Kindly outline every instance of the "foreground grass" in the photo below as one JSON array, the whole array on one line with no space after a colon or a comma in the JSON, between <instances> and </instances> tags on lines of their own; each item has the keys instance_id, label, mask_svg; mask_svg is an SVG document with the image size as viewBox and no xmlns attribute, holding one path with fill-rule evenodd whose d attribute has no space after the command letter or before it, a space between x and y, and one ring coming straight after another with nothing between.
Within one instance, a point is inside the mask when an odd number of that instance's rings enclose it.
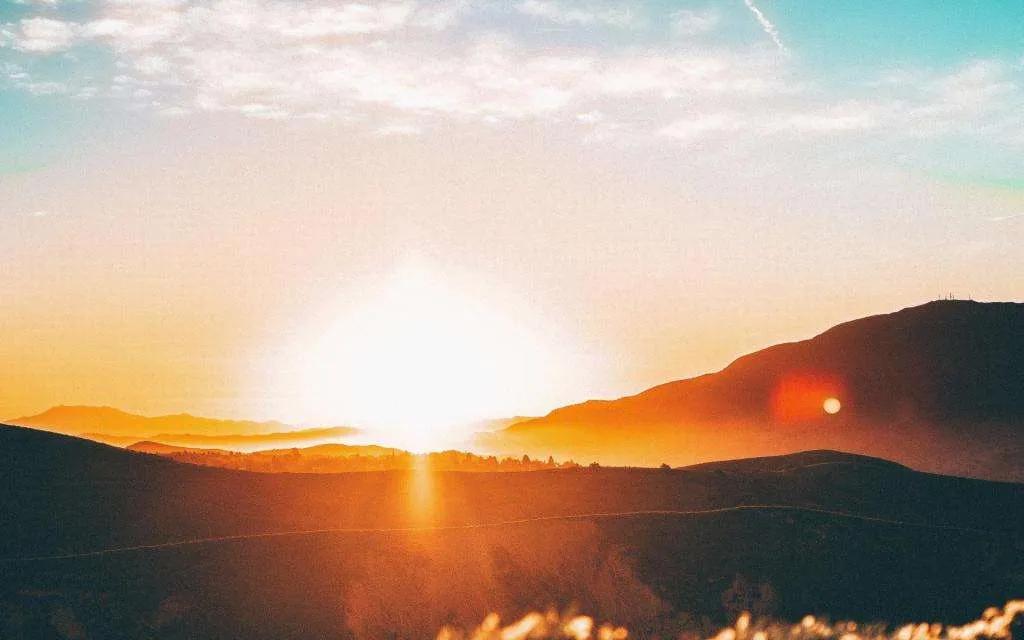
<instances>
[{"instance_id":1,"label":"foreground grass","mask_svg":"<svg viewBox=\"0 0 1024 640\"><path fill-rule=\"evenodd\" d=\"M742 614L733 626L723 629L710 640L1010 640L1011 627L1018 616L1024 617L1024 600L1011 600L1002 608L992 607L986 610L979 619L960 626L931 623L906 624L893 630L882 624L863 625L853 622L830 623L808 615L797 624L788 624L770 620L754 621L749 614ZM561 615L554 611L543 614L534 612L507 626L503 626L497 613L489 615L479 627L470 632L450 627L442 628L436 640L521 640L538 639L589 640L625 640L630 636L627 629L609 624L597 625L592 618L582 615ZM684 635L681 640L697 640Z\"/></svg>"}]
</instances>

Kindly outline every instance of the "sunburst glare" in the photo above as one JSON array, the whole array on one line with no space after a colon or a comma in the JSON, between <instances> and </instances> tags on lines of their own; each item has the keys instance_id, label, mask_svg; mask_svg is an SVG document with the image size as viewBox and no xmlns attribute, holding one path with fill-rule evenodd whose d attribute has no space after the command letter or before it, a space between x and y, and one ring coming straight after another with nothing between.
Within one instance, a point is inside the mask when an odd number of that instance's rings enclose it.
<instances>
[{"instance_id":1,"label":"sunburst glare","mask_svg":"<svg viewBox=\"0 0 1024 640\"><path fill-rule=\"evenodd\" d=\"M332 314L323 333L297 347L302 375L298 376L300 405L323 420L342 421L362 427L370 440L418 452L458 445L471 422L518 411L533 399L543 396L552 376L560 375L567 359L551 340L532 330L525 310L511 311L486 296L464 294L444 279L423 267L407 267L396 272L372 294L347 304Z\"/></svg>"}]
</instances>

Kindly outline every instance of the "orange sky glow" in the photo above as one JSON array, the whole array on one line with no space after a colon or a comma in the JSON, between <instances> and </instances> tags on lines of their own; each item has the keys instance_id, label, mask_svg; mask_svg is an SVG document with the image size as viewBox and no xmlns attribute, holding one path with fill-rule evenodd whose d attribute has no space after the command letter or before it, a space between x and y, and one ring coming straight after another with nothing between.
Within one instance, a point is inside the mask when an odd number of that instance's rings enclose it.
<instances>
[{"instance_id":1,"label":"orange sky glow","mask_svg":"<svg viewBox=\"0 0 1024 640\"><path fill-rule=\"evenodd\" d=\"M764 216L751 221L749 195L705 198L663 177L628 170L601 153L584 167L573 154L537 142L499 150L495 139L350 142L342 137L312 140L302 127L282 139L274 129L253 140L229 128L215 144L189 138L191 152L155 161L147 154L155 139L74 167L58 164L41 171L4 177L0 193L6 201L47 197L59 216L15 219L4 243L5 299L18 301L3 313L3 359L11 365L0 372L0 415L11 417L40 411L54 404L105 404L149 414L185 411L216 416L278 419L298 424L341 423L437 425L483 418L541 414L562 403L628 394L664 381L720 368L737 355L780 341L808 337L838 321L936 298L953 283L978 298L1010 297L1017 282L1010 272L988 273L970 252L954 251L940 267L917 262L949 242L958 222L910 233L917 223L892 217L885 242L897 246L882 258L863 242L857 227L813 217L772 217L783 204L770 198L757 202ZM916 197L971 201L929 186ZM298 140L313 152L299 155L287 151Z\"/></svg>"},{"instance_id":2,"label":"orange sky glow","mask_svg":"<svg viewBox=\"0 0 1024 640\"><path fill-rule=\"evenodd\" d=\"M827 139L820 144L736 134L736 148L718 139L684 144L646 137L603 137L560 126L558 119L511 117L480 121L441 116L414 132L396 126L374 131L313 118L256 119L213 111L182 116L125 115L113 137L95 122L30 169L0 169L0 294L5 303L0 319L0 418L36 413L56 404L110 405L145 414L188 412L212 416L281 420L293 424L356 424L379 429L444 431L467 421L544 413L564 403L633 393L656 384L721 368L738 355L781 341L807 338L843 320L920 303L950 293L982 300L1019 298L1023 257L1015 240L1024 193L1012 187L943 178L903 165L868 161L838 149L855 142ZM596 115L585 111L573 126L591 126Z\"/></svg>"}]
</instances>

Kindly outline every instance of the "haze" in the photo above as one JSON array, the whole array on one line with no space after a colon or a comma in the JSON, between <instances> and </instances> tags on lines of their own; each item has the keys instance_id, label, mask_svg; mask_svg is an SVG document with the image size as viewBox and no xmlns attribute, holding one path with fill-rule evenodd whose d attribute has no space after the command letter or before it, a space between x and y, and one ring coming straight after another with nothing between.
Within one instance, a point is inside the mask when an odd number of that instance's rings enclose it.
<instances>
[{"instance_id":1,"label":"haze","mask_svg":"<svg viewBox=\"0 0 1024 640\"><path fill-rule=\"evenodd\" d=\"M180 412L304 423L438 425L481 418L542 414L557 406L593 397L614 397L726 365L734 356L774 343L810 336L840 321L953 294L984 300L1020 298L1024 232L1024 53L1019 36L1024 4L992 1L965 13L952 4L862 2L846 6L792 1L675 3L443 2L439 3L23 1L0 5L0 299L1 417L27 415L57 404L111 405L148 414Z\"/></svg>"}]
</instances>

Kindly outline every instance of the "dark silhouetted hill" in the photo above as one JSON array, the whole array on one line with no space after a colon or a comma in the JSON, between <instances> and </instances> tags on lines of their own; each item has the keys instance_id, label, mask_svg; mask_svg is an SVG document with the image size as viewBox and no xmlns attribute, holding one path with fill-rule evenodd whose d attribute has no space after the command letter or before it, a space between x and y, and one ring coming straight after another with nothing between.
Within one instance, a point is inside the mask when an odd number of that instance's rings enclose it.
<instances>
[{"instance_id":1,"label":"dark silhouetted hill","mask_svg":"<svg viewBox=\"0 0 1024 640\"><path fill-rule=\"evenodd\" d=\"M609 401L591 401L558 409L543 417L518 423L483 440L494 449L559 455L622 464L688 464L726 458L770 455L814 448L841 450L888 458L922 470L1003 480L1024 480L1024 304L939 301L885 315L873 316L841 324L809 340L777 345L739 358L720 372L660 385L636 395ZM829 397L840 401L841 409L832 416L822 408Z\"/></svg>"}]
</instances>

